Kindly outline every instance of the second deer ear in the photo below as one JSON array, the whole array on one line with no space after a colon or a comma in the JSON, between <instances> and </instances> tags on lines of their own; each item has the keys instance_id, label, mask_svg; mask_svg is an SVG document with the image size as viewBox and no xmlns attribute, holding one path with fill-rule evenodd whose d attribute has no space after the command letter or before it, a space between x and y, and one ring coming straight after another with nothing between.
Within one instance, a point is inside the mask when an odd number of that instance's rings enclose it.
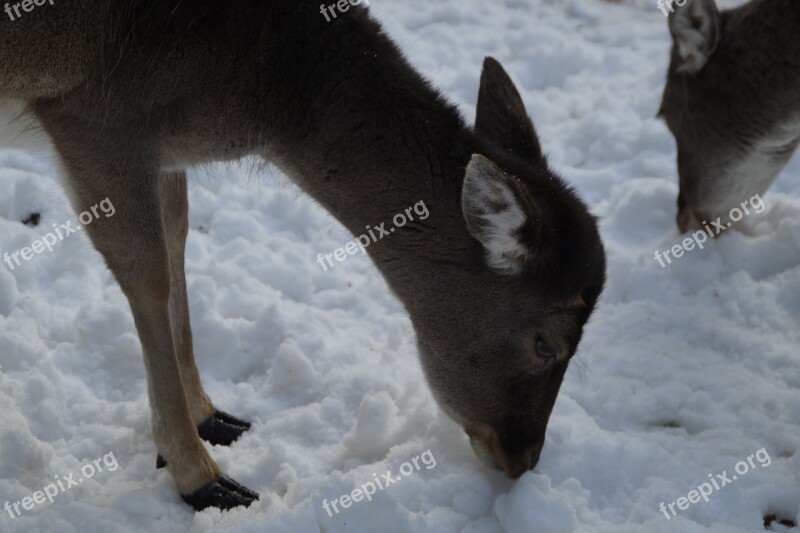
<instances>
[{"instance_id":1,"label":"second deer ear","mask_svg":"<svg viewBox=\"0 0 800 533\"><path fill-rule=\"evenodd\" d=\"M532 122L526 111L521 97L513 82L498 61L491 57L487 57L484 62L478 99L475 128L478 133L518 156L528 159L541 159L542 155L540 144Z\"/></svg>"},{"instance_id":2,"label":"second deer ear","mask_svg":"<svg viewBox=\"0 0 800 533\"><path fill-rule=\"evenodd\" d=\"M702 70L709 58L716 49L720 38L720 16L715 0L690 0L683 6L673 6L674 11L669 15L669 26L673 39L678 63L676 72L694 74Z\"/></svg>"}]
</instances>

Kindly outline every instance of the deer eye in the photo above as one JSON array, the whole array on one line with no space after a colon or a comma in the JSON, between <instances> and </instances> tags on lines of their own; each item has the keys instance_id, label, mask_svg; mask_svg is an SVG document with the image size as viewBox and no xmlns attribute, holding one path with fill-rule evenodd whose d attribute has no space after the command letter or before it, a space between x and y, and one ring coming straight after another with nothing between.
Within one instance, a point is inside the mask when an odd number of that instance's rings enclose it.
<instances>
[{"instance_id":1,"label":"deer eye","mask_svg":"<svg viewBox=\"0 0 800 533\"><path fill-rule=\"evenodd\" d=\"M536 352L539 357L545 360L549 360L555 357L555 350L546 342L541 338L536 341Z\"/></svg>"}]
</instances>

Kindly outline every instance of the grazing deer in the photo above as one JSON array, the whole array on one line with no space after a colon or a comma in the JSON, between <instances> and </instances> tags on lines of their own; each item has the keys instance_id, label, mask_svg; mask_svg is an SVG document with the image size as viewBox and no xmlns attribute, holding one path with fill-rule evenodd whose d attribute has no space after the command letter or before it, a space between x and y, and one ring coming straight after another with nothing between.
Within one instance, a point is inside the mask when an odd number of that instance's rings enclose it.
<instances>
[{"instance_id":1,"label":"grazing deer","mask_svg":"<svg viewBox=\"0 0 800 533\"><path fill-rule=\"evenodd\" d=\"M685 232L690 225L719 218L726 223L729 211L748 198L764 193L788 161L800 142L800 10L797 0L754 0L735 9L720 12L714 0L689 0L685 6L675 6L669 17L669 26L673 41L670 65L659 116L664 118L677 143L680 184L677 223L681 232Z\"/></svg>"},{"instance_id":2,"label":"grazing deer","mask_svg":"<svg viewBox=\"0 0 800 533\"><path fill-rule=\"evenodd\" d=\"M227 445L237 439L250 425L217 410L204 391L194 360L184 272L184 245L188 232L186 166L256 154L276 165L355 234L401 207L424 201L431 211L428 220L404 227L368 248L371 258L408 311L416 331L423 368L439 405L464 428L480 457L516 478L536 464L559 387L605 281L605 257L595 220L572 190L548 167L519 93L499 63L487 57L482 74L475 127L467 126L454 106L446 102L411 66L363 7L355 7L328 23L311 1L125 0L73 0L26 13L20 20L0 22L0 96L21 100L55 146L74 206L79 211L106 197L117 207L115 217L97 221L86 229L129 301L145 357L155 447L184 499L196 509L248 505L259 496L222 475L200 440Z\"/></svg>"}]
</instances>

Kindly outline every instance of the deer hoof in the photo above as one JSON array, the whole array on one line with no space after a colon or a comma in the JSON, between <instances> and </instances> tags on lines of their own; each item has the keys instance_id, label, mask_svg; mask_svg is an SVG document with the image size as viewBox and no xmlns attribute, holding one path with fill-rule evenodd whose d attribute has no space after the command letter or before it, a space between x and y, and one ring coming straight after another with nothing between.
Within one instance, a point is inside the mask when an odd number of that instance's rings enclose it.
<instances>
[{"instance_id":1,"label":"deer hoof","mask_svg":"<svg viewBox=\"0 0 800 533\"><path fill-rule=\"evenodd\" d=\"M259 500L259 495L225 476L221 476L216 480L212 481L202 487L190 495L182 495L183 500L197 511L201 511L207 508L212 507L217 508L224 511L238 507L248 507L255 501Z\"/></svg>"},{"instance_id":2,"label":"deer hoof","mask_svg":"<svg viewBox=\"0 0 800 533\"><path fill-rule=\"evenodd\" d=\"M219 419L228 424L242 427L247 430L251 428L252 424L249 422L243 421L234 417L233 416L221 411L215 411L213 416Z\"/></svg>"},{"instance_id":3,"label":"deer hoof","mask_svg":"<svg viewBox=\"0 0 800 533\"><path fill-rule=\"evenodd\" d=\"M222 445L227 446L233 443L245 432L251 428L252 423L240 420L226 413L220 411L216 411L209 418L198 427L199 437L213 445ZM166 460L159 454L157 454L156 469L161 469L166 467Z\"/></svg>"},{"instance_id":4,"label":"deer hoof","mask_svg":"<svg viewBox=\"0 0 800 533\"><path fill-rule=\"evenodd\" d=\"M198 427L199 437L213 445L221 445L228 446L234 442L245 432L251 428L251 423L240 420L226 413L217 411Z\"/></svg>"}]
</instances>

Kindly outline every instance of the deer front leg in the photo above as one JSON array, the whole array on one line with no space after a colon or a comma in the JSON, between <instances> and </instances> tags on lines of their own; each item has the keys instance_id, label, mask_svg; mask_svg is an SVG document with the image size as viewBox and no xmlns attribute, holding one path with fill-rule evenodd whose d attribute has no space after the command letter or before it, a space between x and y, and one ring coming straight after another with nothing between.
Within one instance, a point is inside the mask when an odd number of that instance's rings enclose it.
<instances>
[{"instance_id":1,"label":"deer front leg","mask_svg":"<svg viewBox=\"0 0 800 533\"><path fill-rule=\"evenodd\" d=\"M230 445L251 427L250 423L238 419L226 413L216 410L203 388L199 372L195 363L184 267L185 259L185 245L188 232L188 196L185 170L164 175L159 181L159 192L169 257L171 284L169 307L172 332L185 392L192 420L197 427L201 439L215 445ZM160 457L157 466L164 466L164 459Z\"/></svg>"},{"instance_id":2,"label":"deer front leg","mask_svg":"<svg viewBox=\"0 0 800 533\"><path fill-rule=\"evenodd\" d=\"M41 119L53 139L67 173L67 179L77 211L87 211L106 198L116 207L113 216L95 220L85 228L96 248L100 251L129 301L143 350L152 416L153 435L158 452L166 459L167 468L184 500L198 510L211 506L224 509L251 504L259 496L222 475L202 444L187 401L175 347L169 309L172 292L171 268L159 191L159 173L153 160L144 149L146 142L131 142L130 136L106 130L99 136L71 122L67 126L44 113Z\"/></svg>"}]
</instances>

